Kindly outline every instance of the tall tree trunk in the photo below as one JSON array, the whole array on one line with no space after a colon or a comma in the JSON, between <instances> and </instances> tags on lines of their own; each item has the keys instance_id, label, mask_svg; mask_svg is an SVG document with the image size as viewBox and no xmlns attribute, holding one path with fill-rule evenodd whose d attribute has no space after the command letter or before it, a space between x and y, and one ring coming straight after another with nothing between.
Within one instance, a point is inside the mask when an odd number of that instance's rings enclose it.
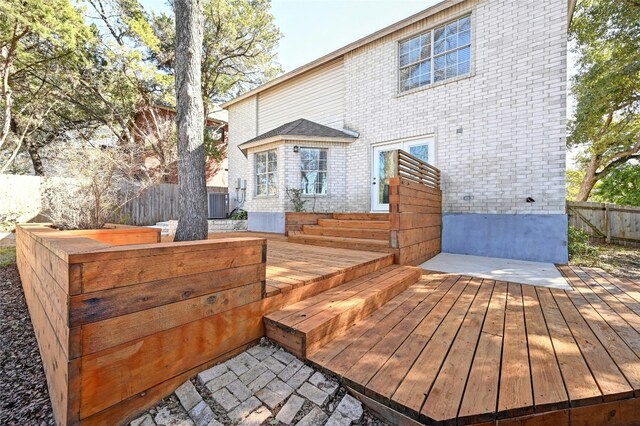
<instances>
[{"instance_id":1,"label":"tall tree trunk","mask_svg":"<svg viewBox=\"0 0 640 426\"><path fill-rule=\"evenodd\" d=\"M26 143L27 150L29 154L34 170L36 176L44 176L44 169L42 159L39 152L39 147L32 143L28 141Z\"/></svg>"},{"instance_id":2,"label":"tall tree trunk","mask_svg":"<svg viewBox=\"0 0 640 426\"><path fill-rule=\"evenodd\" d=\"M186 241L206 239L208 235L204 140L203 126L204 120L201 87L201 63L203 32L203 16L202 0L174 0L174 7L176 30L176 52L175 63L177 110L176 118L177 124L178 164L180 212L179 222L176 232L175 241Z\"/></svg>"},{"instance_id":3,"label":"tall tree trunk","mask_svg":"<svg viewBox=\"0 0 640 426\"><path fill-rule=\"evenodd\" d=\"M585 174L581 183L579 191L575 201L587 201L589 197L592 190L597 182L598 178L597 172L599 165L599 163L594 155L591 159L585 170Z\"/></svg>"}]
</instances>

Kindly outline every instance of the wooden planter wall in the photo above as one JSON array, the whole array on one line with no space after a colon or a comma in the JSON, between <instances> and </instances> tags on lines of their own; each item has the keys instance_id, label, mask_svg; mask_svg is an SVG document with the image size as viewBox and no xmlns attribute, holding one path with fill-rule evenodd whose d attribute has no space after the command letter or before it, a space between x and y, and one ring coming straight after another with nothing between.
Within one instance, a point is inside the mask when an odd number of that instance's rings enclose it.
<instances>
[{"instance_id":1,"label":"wooden planter wall","mask_svg":"<svg viewBox=\"0 0 640 426\"><path fill-rule=\"evenodd\" d=\"M42 225L22 225L17 228L17 259L24 290L43 361L56 421L59 425L76 424L120 424L171 392L189 377L252 344L264 334L261 324L266 268L266 243L264 239L244 238L161 244L158 230L141 228L92 231L57 231ZM230 310L248 311L239 319Z\"/></svg>"},{"instance_id":2,"label":"wooden planter wall","mask_svg":"<svg viewBox=\"0 0 640 426\"><path fill-rule=\"evenodd\" d=\"M418 183L402 177L394 177L389 180L390 227L390 245L394 250L396 263L406 265L418 265L441 252L442 210L442 195L441 190Z\"/></svg>"}]
</instances>

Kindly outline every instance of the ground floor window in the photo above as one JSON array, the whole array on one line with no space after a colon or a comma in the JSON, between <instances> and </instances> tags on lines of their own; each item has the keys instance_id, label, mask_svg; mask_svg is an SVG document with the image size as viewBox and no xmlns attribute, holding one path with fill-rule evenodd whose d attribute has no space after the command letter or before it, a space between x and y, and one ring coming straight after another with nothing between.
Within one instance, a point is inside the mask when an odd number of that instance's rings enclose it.
<instances>
[{"instance_id":1,"label":"ground floor window","mask_svg":"<svg viewBox=\"0 0 640 426\"><path fill-rule=\"evenodd\" d=\"M273 195L277 195L277 154L276 149L264 152L256 153L255 156L256 195L260 196Z\"/></svg>"},{"instance_id":2,"label":"ground floor window","mask_svg":"<svg viewBox=\"0 0 640 426\"><path fill-rule=\"evenodd\" d=\"M328 150L319 148L300 148L301 180L301 188L304 195L323 195L327 194L327 167Z\"/></svg>"}]
</instances>

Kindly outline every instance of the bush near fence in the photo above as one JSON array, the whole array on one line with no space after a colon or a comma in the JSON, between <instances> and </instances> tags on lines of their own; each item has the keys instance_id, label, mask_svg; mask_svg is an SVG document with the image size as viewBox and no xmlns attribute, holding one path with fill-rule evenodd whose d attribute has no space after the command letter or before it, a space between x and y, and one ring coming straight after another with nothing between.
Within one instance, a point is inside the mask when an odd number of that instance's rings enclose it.
<instances>
[{"instance_id":1,"label":"bush near fence","mask_svg":"<svg viewBox=\"0 0 640 426\"><path fill-rule=\"evenodd\" d=\"M36 176L31 176L0 174L0 225L5 222L12 227L14 223L27 222L38 216L41 212L46 210L45 200L41 196L47 179ZM177 184L158 184L145 189L141 196L128 202L122 207L119 217L112 218L111 221L124 224L145 226L154 224L158 222L178 219L179 213L179 188ZM207 192L225 193L229 190L225 187L209 186Z\"/></svg>"}]
</instances>

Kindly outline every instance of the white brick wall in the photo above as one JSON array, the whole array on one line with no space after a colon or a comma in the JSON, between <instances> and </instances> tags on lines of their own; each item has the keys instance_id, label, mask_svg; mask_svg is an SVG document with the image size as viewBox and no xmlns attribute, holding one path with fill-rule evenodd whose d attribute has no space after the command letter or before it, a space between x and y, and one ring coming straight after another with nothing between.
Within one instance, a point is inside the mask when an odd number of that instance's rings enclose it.
<instances>
[{"instance_id":1,"label":"white brick wall","mask_svg":"<svg viewBox=\"0 0 640 426\"><path fill-rule=\"evenodd\" d=\"M331 197L321 203L321 209L364 211L370 210L371 159L372 144L423 135L434 135L436 143L436 166L442 170L444 212L493 213L564 213L565 186L566 40L566 3L555 0L470 0L349 53L344 58L345 92L345 127L360 132L360 137L347 148L331 147L329 157L344 159L330 162ZM473 20L472 63L472 76L401 95L397 94L396 46L398 41L470 12ZM230 107L230 152L238 150L233 145L255 136L255 96ZM291 148L284 151L290 185L295 184L300 169ZM263 211L285 208L284 192L280 203L250 201L248 210ZM230 155L230 187L235 185L234 177L246 166ZM529 195L537 201L533 205L524 201ZM252 176L244 175L252 183ZM465 202L465 195L473 198ZM248 113L253 105L253 115ZM462 134L455 133L461 127Z\"/></svg>"}]
</instances>

